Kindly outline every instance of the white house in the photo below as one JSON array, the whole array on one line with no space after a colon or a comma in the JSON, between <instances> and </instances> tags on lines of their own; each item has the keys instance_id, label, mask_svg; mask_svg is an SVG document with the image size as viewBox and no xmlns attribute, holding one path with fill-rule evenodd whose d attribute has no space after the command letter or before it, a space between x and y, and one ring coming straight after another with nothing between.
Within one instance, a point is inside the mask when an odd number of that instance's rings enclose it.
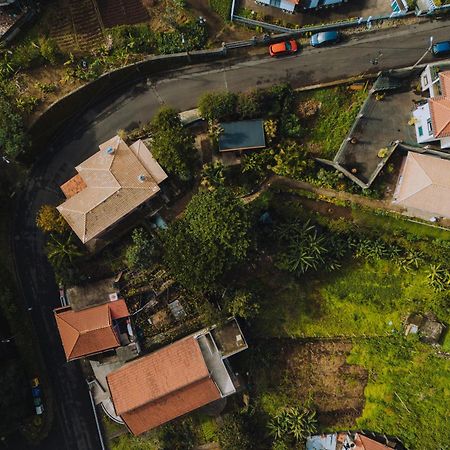
<instances>
[{"instance_id":1,"label":"white house","mask_svg":"<svg viewBox=\"0 0 450 450\"><path fill-rule=\"evenodd\" d=\"M450 71L445 71L439 72L438 67L428 65L421 75L421 85L423 93L428 91L430 97L427 102L417 107L413 114L416 136L418 144L423 144L435 141L439 141L442 149L450 148Z\"/></svg>"}]
</instances>

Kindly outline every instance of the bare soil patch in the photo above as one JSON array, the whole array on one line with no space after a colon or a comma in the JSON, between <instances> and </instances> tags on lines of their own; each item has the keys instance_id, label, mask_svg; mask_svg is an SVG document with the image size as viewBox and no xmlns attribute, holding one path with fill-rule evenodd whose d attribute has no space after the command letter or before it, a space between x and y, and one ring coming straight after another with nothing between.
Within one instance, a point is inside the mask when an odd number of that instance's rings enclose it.
<instances>
[{"instance_id":1,"label":"bare soil patch","mask_svg":"<svg viewBox=\"0 0 450 450\"><path fill-rule=\"evenodd\" d=\"M367 382L367 371L362 367L347 364L346 359L352 348L352 343L340 341L318 341L294 344L287 352L286 357L287 364L286 375L294 395L304 402L310 398L317 410L320 423L325 427L338 425L343 427L354 425L356 418L360 416L364 405L364 389Z\"/></svg>"}]
</instances>

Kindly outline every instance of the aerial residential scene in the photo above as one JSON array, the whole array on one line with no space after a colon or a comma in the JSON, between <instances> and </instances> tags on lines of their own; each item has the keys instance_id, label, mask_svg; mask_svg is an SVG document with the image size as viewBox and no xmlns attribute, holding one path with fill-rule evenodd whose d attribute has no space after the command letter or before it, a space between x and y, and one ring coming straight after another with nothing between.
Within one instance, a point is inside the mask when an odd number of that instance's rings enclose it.
<instances>
[{"instance_id":1,"label":"aerial residential scene","mask_svg":"<svg viewBox=\"0 0 450 450\"><path fill-rule=\"evenodd\" d=\"M450 450L450 0L40 0L0 0L0 277L0 450Z\"/></svg>"}]
</instances>

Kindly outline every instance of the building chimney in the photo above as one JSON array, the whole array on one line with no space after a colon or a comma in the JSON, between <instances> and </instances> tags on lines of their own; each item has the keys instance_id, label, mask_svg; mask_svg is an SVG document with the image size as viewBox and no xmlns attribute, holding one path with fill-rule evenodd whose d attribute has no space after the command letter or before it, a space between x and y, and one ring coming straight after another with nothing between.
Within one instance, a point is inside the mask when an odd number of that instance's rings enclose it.
<instances>
[{"instance_id":1,"label":"building chimney","mask_svg":"<svg viewBox=\"0 0 450 450\"><path fill-rule=\"evenodd\" d=\"M144 174L143 176L142 174L138 176L138 180L141 182L144 182L146 178Z\"/></svg>"}]
</instances>

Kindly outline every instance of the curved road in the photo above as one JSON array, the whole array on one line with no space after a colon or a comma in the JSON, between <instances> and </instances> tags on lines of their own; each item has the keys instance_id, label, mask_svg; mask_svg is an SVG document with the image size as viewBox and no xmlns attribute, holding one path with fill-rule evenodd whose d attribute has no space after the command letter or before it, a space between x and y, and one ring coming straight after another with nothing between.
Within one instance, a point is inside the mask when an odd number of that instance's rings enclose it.
<instances>
[{"instance_id":1,"label":"curved road","mask_svg":"<svg viewBox=\"0 0 450 450\"><path fill-rule=\"evenodd\" d=\"M98 144L115 134L118 129L130 128L148 120L162 103L184 110L195 108L199 96L206 91L221 90L237 91L288 81L296 87L314 84L385 69L408 66L414 64L428 46L431 33L436 41L450 38L450 25L446 22L427 22L423 24L360 35L344 44L322 50L307 48L297 56L280 59L255 57L239 62L228 60L187 68L147 79L85 112L65 127L64 132L43 155L34 167L28 183L18 202L13 243L21 286L27 305L33 307L32 315L39 337L55 400L55 422L49 437L41 444L44 449L96 450L100 448L86 386L77 363L66 363L52 313L59 300L52 272L43 253L43 238L35 226L35 214L43 203L56 203L61 200L60 185L75 173L74 167L96 151ZM372 59L378 59L378 66L371 63Z\"/></svg>"}]
</instances>

